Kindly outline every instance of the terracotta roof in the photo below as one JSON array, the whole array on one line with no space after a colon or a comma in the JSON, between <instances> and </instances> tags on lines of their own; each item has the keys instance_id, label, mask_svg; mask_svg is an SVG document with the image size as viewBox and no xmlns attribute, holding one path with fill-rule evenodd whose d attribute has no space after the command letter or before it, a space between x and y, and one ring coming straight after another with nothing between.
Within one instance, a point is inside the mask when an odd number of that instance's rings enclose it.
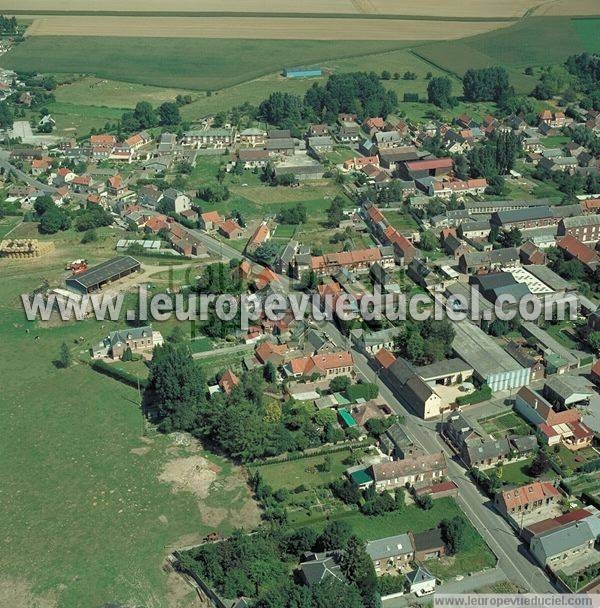
<instances>
[{"instance_id":1,"label":"terracotta roof","mask_svg":"<svg viewBox=\"0 0 600 608\"><path fill-rule=\"evenodd\" d=\"M528 506L535 502L549 498L561 496L558 490L551 482L534 482L521 487L502 491L500 497L508 511L515 508Z\"/></svg>"},{"instance_id":2,"label":"terracotta roof","mask_svg":"<svg viewBox=\"0 0 600 608\"><path fill-rule=\"evenodd\" d=\"M311 267L314 269L320 269L332 266L346 266L377 261L381 259L381 253L378 248L374 247L373 248L363 249L344 252L326 254L322 256L313 256L311 259Z\"/></svg>"},{"instance_id":3,"label":"terracotta roof","mask_svg":"<svg viewBox=\"0 0 600 608\"><path fill-rule=\"evenodd\" d=\"M323 373L329 370L334 370L343 367L353 366L353 357L351 351L340 351L337 352L292 359L289 363L291 369L294 374L300 374L309 376L313 373Z\"/></svg>"},{"instance_id":4,"label":"terracotta roof","mask_svg":"<svg viewBox=\"0 0 600 608\"><path fill-rule=\"evenodd\" d=\"M409 170L420 170L443 169L441 168L451 169L453 166L453 162L451 158L439 158L439 159L411 161L406 162L406 165Z\"/></svg>"},{"instance_id":5,"label":"terracotta roof","mask_svg":"<svg viewBox=\"0 0 600 608\"><path fill-rule=\"evenodd\" d=\"M600 199L587 199L580 202L581 207L583 211L592 212L600 212Z\"/></svg>"},{"instance_id":6,"label":"terracotta roof","mask_svg":"<svg viewBox=\"0 0 600 608\"><path fill-rule=\"evenodd\" d=\"M276 344L266 341L258 345L255 351L255 355L260 362L264 364L271 359L274 354L276 358L283 357L288 350L287 345L283 344Z\"/></svg>"},{"instance_id":7,"label":"terracotta roof","mask_svg":"<svg viewBox=\"0 0 600 608\"><path fill-rule=\"evenodd\" d=\"M201 214L201 218L202 218L204 222L220 223L224 221L224 218L220 215L218 211L210 211Z\"/></svg>"},{"instance_id":8,"label":"terracotta roof","mask_svg":"<svg viewBox=\"0 0 600 608\"><path fill-rule=\"evenodd\" d=\"M373 222L378 223L385 220L385 217L381 211L374 205L373 205L368 209L368 213L367 211L369 217Z\"/></svg>"},{"instance_id":9,"label":"terracotta roof","mask_svg":"<svg viewBox=\"0 0 600 608\"><path fill-rule=\"evenodd\" d=\"M241 230L241 228L235 221L231 219L227 219L222 223L220 224L219 229L229 235Z\"/></svg>"},{"instance_id":10,"label":"terracotta roof","mask_svg":"<svg viewBox=\"0 0 600 608\"><path fill-rule=\"evenodd\" d=\"M251 239L251 243L254 245L259 245L263 243L267 238L269 234L269 229L267 225L263 223L256 230Z\"/></svg>"},{"instance_id":11,"label":"terracotta roof","mask_svg":"<svg viewBox=\"0 0 600 608\"><path fill-rule=\"evenodd\" d=\"M573 236L571 235L567 235L557 242L557 247L563 250L573 257L577 259L584 264L596 263L600 261L600 257L596 252Z\"/></svg>"},{"instance_id":12,"label":"terracotta roof","mask_svg":"<svg viewBox=\"0 0 600 608\"><path fill-rule=\"evenodd\" d=\"M382 347L375 356L375 360L384 368L387 369L397 358L388 350Z\"/></svg>"},{"instance_id":13,"label":"terracotta roof","mask_svg":"<svg viewBox=\"0 0 600 608\"><path fill-rule=\"evenodd\" d=\"M112 145L116 144L116 137L112 135L90 135L90 141L92 145Z\"/></svg>"},{"instance_id":14,"label":"terracotta roof","mask_svg":"<svg viewBox=\"0 0 600 608\"><path fill-rule=\"evenodd\" d=\"M592 376L596 376L596 377L600 378L600 360L596 362L592 368L591 371Z\"/></svg>"},{"instance_id":15,"label":"terracotta roof","mask_svg":"<svg viewBox=\"0 0 600 608\"><path fill-rule=\"evenodd\" d=\"M123 187L123 181L122 177L118 174L113 176L109 177L108 182L111 188L118 189L122 187Z\"/></svg>"},{"instance_id":16,"label":"terracotta roof","mask_svg":"<svg viewBox=\"0 0 600 608\"><path fill-rule=\"evenodd\" d=\"M397 461L388 462L384 462L372 465L373 476L375 481L388 480L415 474L440 470L447 468L447 463L443 451L431 454L421 453L415 453L409 458Z\"/></svg>"},{"instance_id":17,"label":"terracotta roof","mask_svg":"<svg viewBox=\"0 0 600 608\"><path fill-rule=\"evenodd\" d=\"M240 381L238 377L229 369L220 377L219 381L219 385L226 394L230 394L235 386L239 385Z\"/></svg>"}]
</instances>

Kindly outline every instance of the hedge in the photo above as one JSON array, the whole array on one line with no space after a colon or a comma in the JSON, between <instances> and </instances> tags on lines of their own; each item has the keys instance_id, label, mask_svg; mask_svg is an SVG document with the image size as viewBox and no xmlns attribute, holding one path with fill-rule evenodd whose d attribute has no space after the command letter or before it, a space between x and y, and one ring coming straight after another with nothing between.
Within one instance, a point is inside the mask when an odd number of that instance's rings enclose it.
<instances>
[{"instance_id":1,"label":"hedge","mask_svg":"<svg viewBox=\"0 0 600 608\"><path fill-rule=\"evenodd\" d=\"M246 463L246 466L264 466L272 464L280 464L282 463L331 454L348 450L352 448L361 447L368 447L373 444L373 440L365 440L361 442L349 442L338 444L333 447L311 451L295 452L285 456L275 456L269 459L259 459Z\"/></svg>"},{"instance_id":2,"label":"hedge","mask_svg":"<svg viewBox=\"0 0 600 608\"><path fill-rule=\"evenodd\" d=\"M143 389L147 388L148 381L135 375L118 368L102 360L96 360L92 362L91 367L96 371L126 384L135 388L139 387Z\"/></svg>"}]
</instances>

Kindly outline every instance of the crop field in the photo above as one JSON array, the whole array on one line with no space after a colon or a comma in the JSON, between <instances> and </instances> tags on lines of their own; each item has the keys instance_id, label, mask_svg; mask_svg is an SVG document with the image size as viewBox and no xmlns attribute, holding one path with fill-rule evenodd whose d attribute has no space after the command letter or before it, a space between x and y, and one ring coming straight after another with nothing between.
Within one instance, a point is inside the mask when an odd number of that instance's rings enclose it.
<instances>
[{"instance_id":1,"label":"crop field","mask_svg":"<svg viewBox=\"0 0 600 608\"><path fill-rule=\"evenodd\" d=\"M99 78L181 89L217 90L281 71L285 66L307 64L383 52L406 47L406 43L385 41L349 41L332 43L321 41L248 40L156 38L149 43L146 38L136 37L31 37L0 58L0 65L14 69L73 74L93 74Z\"/></svg>"},{"instance_id":2,"label":"crop field","mask_svg":"<svg viewBox=\"0 0 600 608\"><path fill-rule=\"evenodd\" d=\"M585 50L591 53L596 53L600 52L600 37L599 33L600 29L600 19L574 19L572 22L573 26L580 37Z\"/></svg>"},{"instance_id":3,"label":"crop field","mask_svg":"<svg viewBox=\"0 0 600 608\"><path fill-rule=\"evenodd\" d=\"M133 31L137 37L161 38L166 37L216 39L228 38L237 39L329 40L448 40L477 34L510 25L509 21L478 21L367 19L351 19L319 18L301 19L281 17L220 17L200 18L190 17L76 16L63 15L36 17L27 31L28 38L43 36L61 37L66 36L87 37L130 36Z\"/></svg>"},{"instance_id":4,"label":"crop field","mask_svg":"<svg viewBox=\"0 0 600 608\"><path fill-rule=\"evenodd\" d=\"M551 64L564 61L569 55L584 51L584 46L573 24L576 20L565 17L531 17L508 28L460 40L427 44L414 50L417 54L441 68L461 76L467 69L497 65L501 65L510 68ZM532 90L535 79L525 76L516 71L510 73L512 83L520 89Z\"/></svg>"},{"instance_id":5,"label":"crop field","mask_svg":"<svg viewBox=\"0 0 600 608\"><path fill-rule=\"evenodd\" d=\"M118 323L86 321L66 324L58 322L38 323L26 322L20 309L19 294L31 291L45 278L54 283L64 274L65 260L83 256L95 261L112 256L115 239L107 229L96 244L80 245L81 236L71 232L41 238L54 241L57 249L46 258L28 261L1 261L0 313L3 423L0 432L3 460L0 470L0 511L3 516L0 559L0 605L15 608L79 608L83 606L142 605L151 608L189 608L194 597L176 576L163 573L162 562L172 548L199 542L204 535L216 529L225 534L242 523L251 528L258 523L258 511L250 496L243 471L225 460L206 453L199 445L158 434L143 421L137 391L92 370L85 362L89 345L116 327ZM63 340L70 348L75 362L69 369L57 369L54 363ZM13 236L33 236L34 224L21 224Z\"/></svg>"},{"instance_id":6,"label":"crop field","mask_svg":"<svg viewBox=\"0 0 600 608\"><path fill-rule=\"evenodd\" d=\"M507 0L503 2L491 3L486 0L467 0L463 2L450 2L441 4L432 0L305 0L300 4L294 0L271 0L268 5L262 0L229 0L226 4L219 0L174 0L167 4L160 0L129 0L125 6L118 0L104 0L100 8L94 0L5 0L2 7L5 12L27 12L45 14L53 12L101 12L106 14L123 12L132 13L203 13L224 14L238 12L268 14L337 14L356 15L375 14L411 16L418 15L435 15L441 17L519 17L540 4L539 0ZM592 4L592 0L577 0L578 5ZM541 2L542 7L550 1Z\"/></svg>"}]
</instances>

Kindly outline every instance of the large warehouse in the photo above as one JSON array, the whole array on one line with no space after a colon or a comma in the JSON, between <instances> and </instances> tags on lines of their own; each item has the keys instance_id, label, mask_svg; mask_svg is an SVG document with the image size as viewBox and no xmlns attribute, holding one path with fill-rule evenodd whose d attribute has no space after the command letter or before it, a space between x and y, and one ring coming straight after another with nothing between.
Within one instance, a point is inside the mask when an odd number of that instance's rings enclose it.
<instances>
[{"instance_id":1,"label":"large warehouse","mask_svg":"<svg viewBox=\"0 0 600 608\"><path fill-rule=\"evenodd\" d=\"M105 285L139 270L141 266L140 262L130 256L122 256L113 258L95 266L79 274L74 274L66 279L66 284L68 288L81 293L90 293L98 290Z\"/></svg>"},{"instance_id":2,"label":"large warehouse","mask_svg":"<svg viewBox=\"0 0 600 608\"><path fill-rule=\"evenodd\" d=\"M466 362L474 369L474 373L482 382L486 382L494 392L517 388L530 383L531 369L522 367L489 336L478 327L466 320L454 323L455 335L452 347L457 356Z\"/></svg>"}]
</instances>

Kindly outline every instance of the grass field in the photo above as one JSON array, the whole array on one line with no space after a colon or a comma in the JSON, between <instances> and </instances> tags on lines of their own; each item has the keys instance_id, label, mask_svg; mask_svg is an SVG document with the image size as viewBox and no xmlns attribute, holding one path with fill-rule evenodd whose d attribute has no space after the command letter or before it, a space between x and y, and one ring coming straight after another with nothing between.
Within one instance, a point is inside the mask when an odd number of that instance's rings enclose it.
<instances>
[{"instance_id":1,"label":"grass field","mask_svg":"<svg viewBox=\"0 0 600 608\"><path fill-rule=\"evenodd\" d=\"M0 261L3 280L0 289L0 356L3 362L1 404L4 414L0 437L4 464L0 470L0 511L3 516L0 559L0 605L13 607L76 608L113 603L161 608L187 608L192 600L189 589L161 570L162 561L171 548L198 542L203 535L217 528L225 534L243 522L254 527L259 515L250 497L242 472L223 459L205 453L194 446L176 447L173 438L159 435L143 423L137 391L96 372L78 359L87 359L87 348L119 323L90 321L64 324L54 321L38 325L24 321L18 297L38 286L44 276L55 285L64 274L65 260L84 256L95 262L113 255L115 237L106 229L97 243L84 246L79 244L81 236L71 232L40 238L55 241L56 251L46 258L27 261ZM68 369L57 369L53 363L64 340L70 347L76 363ZM184 481L191 465L202 464L204 482L188 489ZM33 224L24 224L16 229L15 236L33 236ZM141 371L142 361L125 364Z\"/></svg>"},{"instance_id":2,"label":"grass field","mask_svg":"<svg viewBox=\"0 0 600 608\"><path fill-rule=\"evenodd\" d=\"M4 238L7 234L18 225L22 218L19 216L15 217L11 216L8 216L0 219L0 239Z\"/></svg>"},{"instance_id":3,"label":"grass field","mask_svg":"<svg viewBox=\"0 0 600 608\"><path fill-rule=\"evenodd\" d=\"M579 36L586 51L592 53L596 53L600 52L600 37L598 33L600 26L600 19L586 18L588 19L574 19L572 23L575 30ZM597 11L600 12L600 7Z\"/></svg>"}]
</instances>

